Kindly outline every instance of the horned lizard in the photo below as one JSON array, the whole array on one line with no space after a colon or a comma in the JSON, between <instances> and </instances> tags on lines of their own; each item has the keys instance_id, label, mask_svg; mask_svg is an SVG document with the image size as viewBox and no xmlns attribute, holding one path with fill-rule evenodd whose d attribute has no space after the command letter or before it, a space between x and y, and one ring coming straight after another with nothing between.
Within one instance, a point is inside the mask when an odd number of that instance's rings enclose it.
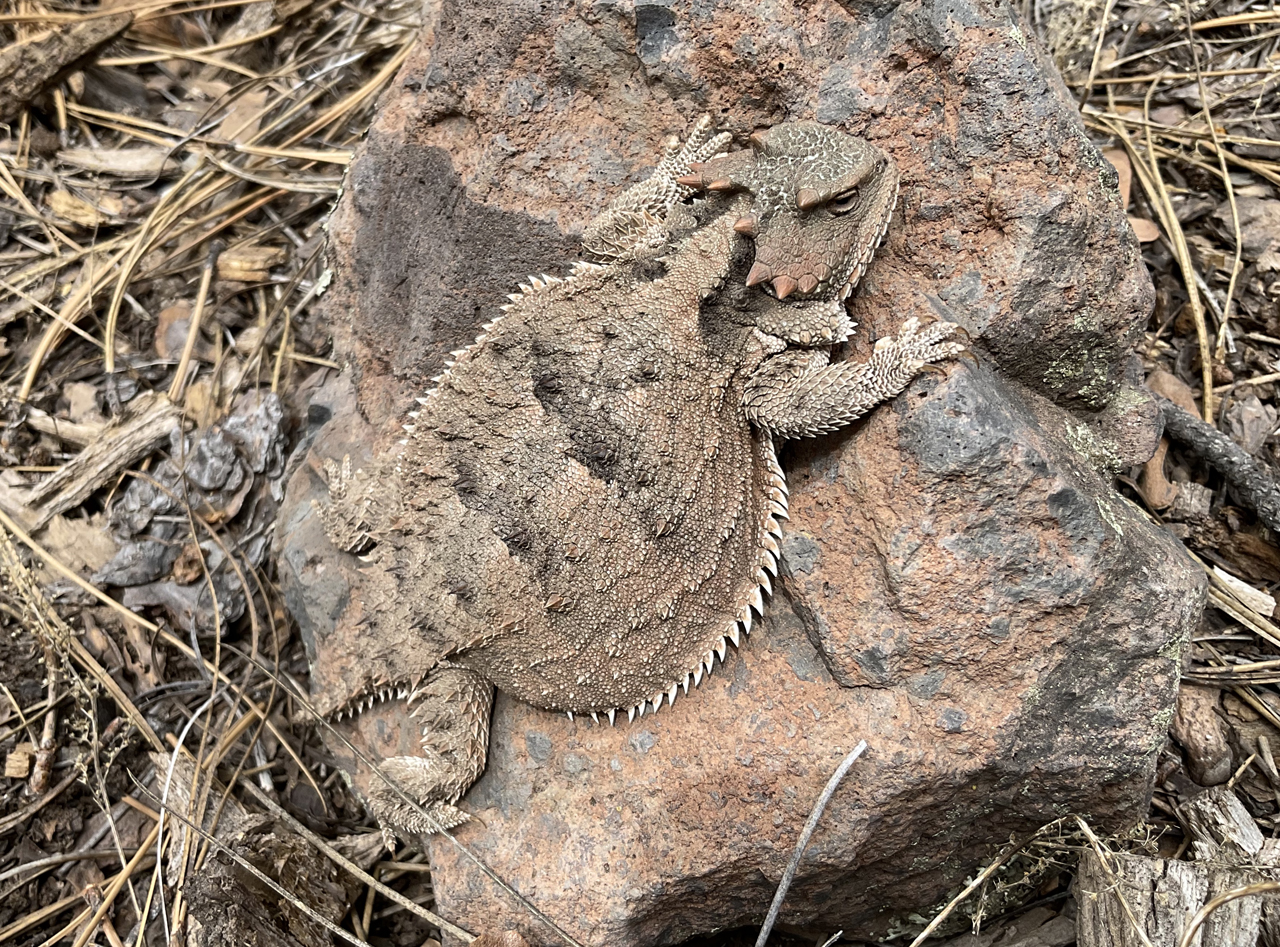
<instances>
[{"instance_id":1,"label":"horned lizard","mask_svg":"<svg viewBox=\"0 0 1280 947\"><path fill-rule=\"evenodd\" d=\"M897 170L885 152L867 142L813 122L783 124L751 136L749 148L728 152L729 135L711 135L703 118L683 144L673 141L650 179L623 192L583 233L592 261L575 264L567 278L532 278L470 347L458 351L410 416L407 440L365 471L329 463L330 503L319 510L332 543L362 558L361 579L342 618L344 654L316 653L312 686L321 711L375 712L386 698L405 700L421 731L421 754L388 759L382 769L423 807L409 806L391 789L371 789L370 804L384 828L408 836L455 826L468 818L455 804L484 768L494 687L541 708L601 718L655 711L701 681L762 612L777 564L788 490L774 441L815 435L844 426L902 390L926 364L961 354L954 324L905 322L895 337L879 339L868 362L830 364L830 350L853 330L844 304L886 231L898 189Z\"/></svg>"}]
</instances>

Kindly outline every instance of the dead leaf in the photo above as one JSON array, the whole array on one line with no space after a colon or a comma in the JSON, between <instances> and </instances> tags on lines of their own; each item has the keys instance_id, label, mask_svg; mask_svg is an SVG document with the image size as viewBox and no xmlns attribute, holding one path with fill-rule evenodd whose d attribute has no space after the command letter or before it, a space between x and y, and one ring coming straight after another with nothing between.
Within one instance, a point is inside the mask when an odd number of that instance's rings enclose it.
<instances>
[{"instance_id":1,"label":"dead leaf","mask_svg":"<svg viewBox=\"0 0 1280 947\"><path fill-rule=\"evenodd\" d=\"M262 116L267 100L267 91L263 89L240 96L218 127L216 135L222 139L240 144L246 144L255 138L259 130Z\"/></svg>"},{"instance_id":2,"label":"dead leaf","mask_svg":"<svg viewBox=\"0 0 1280 947\"><path fill-rule=\"evenodd\" d=\"M1189 413L1198 415L1199 409L1191 389L1183 382L1173 374L1161 370L1157 370L1150 373L1146 380L1146 387L1151 391L1169 400Z\"/></svg>"},{"instance_id":3,"label":"dead leaf","mask_svg":"<svg viewBox=\"0 0 1280 947\"><path fill-rule=\"evenodd\" d=\"M1244 257L1249 260L1256 260L1268 250L1274 251L1280 247L1280 200L1251 197L1238 197L1236 202L1241 232L1241 247ZM1230 233L1234 226L1230 204L1223 202L1213 213L1214 219L1225 232ZM1220 267L1229 271L1230 264Z\"/></svg>"},{"instance_id":4,"label":"dead leaf","mask_svg":"<svg viewBox=\"0 0 1280 947\"><path fill-rule=\"evenodd\" d=\"M1166 478L1164 472L1164 462L1169 446L1168 439L1162 437L1155 453L1144 465L1139 478L1139 483L1146 501L1155 509L1165 509L1173 503L1178 494L1178 487Z\"/></svg>"},{"instance_id":5,"label":"dead leaf","mask_svg":"<svg viewBox=\"0 0 1280 947\"><path fill-rule=\"evenodd\" d=\"M157 318L154 340L154 348L159 357L171 360L179 359L185 345L190 325L191 307L186 304L179 304L162 309ZM197 338L192 355L196 360L209 362L213 360L213 347L200 334Z\"/></svg>"},{"instance_id":6,"label":"dead leaf","mask_svg":"<svg viewBox=\"0 0 1280 947\"><path fill-rule=\"evenodd\" d=\"M1103 156L1116 170L1119 178L1118 187L1122 207L1129 208L1132 178L1132 169L1129 157L1126 150L1122 148L1108 148L1103 150Z\"/></svg>"},{"instance_id":7,"label":"dead leaf","mask_svg":"<svg viewBox=\"0 0 1280 947\"><path fill-rule=\"evenodd\" d=\"M105 514L99 513L88 519L70 519L62 515L52 516L40 538L41 544L59 561L78 574L84 575L94 573L113 557L117 550L117 543L106 529ZM41 566L40 581L52 581L54 576L50 573L46 579Z\"/></svg>"},{"instance_id":8,"label":"dead leaf","mask_svg":"<svg viewBox=\"0 0 1280 947\"><path fill-rule=\"evenodd\" d=\"M1235 401L1226 412L1225 420L1228 434L1247 454L1256 455L1277 425L1277 410L1269 404L1263 404L1256 394L1252 393Z\"/></svg>"},{"instance_id":9,"label":"dead leaf","mask_svg":"<svg viewBox=\"0 0 1280 947\"><path fill-rule=\"evenodd\" d=\"M1140 243L1148 243L1157 240L1161 235L1160 228L1153 221L1129 215L1127 219Z\"/></svg>"},{"instance_id":10,"label":"dead leaf","mask_svg":"<svg viewBox=\"0 0 1280 947\"><path fill-rule=\"evenodd\" d=\"M104 875L98 862L92 859L86 859L75 863L67 875L67 883L73 891L85 892L88 888L102 885L105 880Z\"/></svg>"}]
</instances>

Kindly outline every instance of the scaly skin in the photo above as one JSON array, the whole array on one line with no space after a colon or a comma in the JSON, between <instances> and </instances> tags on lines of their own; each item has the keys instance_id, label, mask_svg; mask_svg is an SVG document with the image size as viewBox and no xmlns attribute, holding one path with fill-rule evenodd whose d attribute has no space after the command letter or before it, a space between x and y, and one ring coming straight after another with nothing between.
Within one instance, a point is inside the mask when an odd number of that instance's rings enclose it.
<instances>
[{"instance_id":1,"label":"scaly skin","mask_svg":"<svg viewBox=\"0 0 1280 947\"><path fill-rule=\"evenodd\" d=\"M484 768L493 686L538 707L574 713L643 713L697 684L760 612L776 566L787 485L774 455L774 437L809 436L842 426L903 389L925 364L959 354L950 323L906 324L896 338L881 340L868 363L828 365L830 346L852 329L843 304L882 237L896 196L897 172L879 148L814 123L787 124L752 138L752 148L702 162L727 143L702 121L683 148L670 147L655 179L627 191L587 229L588 243L603 264L578 264L571 278L534 280L422 399L403 449L362 472L330 467L331 503L321 512L334 544L364 555L363 577L334 635L320 644L312 684L322 710L368 705L367 694L405 690L422 729L422 755L390 759L383 769L425 808L426 818L389 791L373 790L370 801L384 828L406 835L451 826L467 818L454 804ZM681 203L700 188L706 198Z\"/></svg>"}]
</instances>

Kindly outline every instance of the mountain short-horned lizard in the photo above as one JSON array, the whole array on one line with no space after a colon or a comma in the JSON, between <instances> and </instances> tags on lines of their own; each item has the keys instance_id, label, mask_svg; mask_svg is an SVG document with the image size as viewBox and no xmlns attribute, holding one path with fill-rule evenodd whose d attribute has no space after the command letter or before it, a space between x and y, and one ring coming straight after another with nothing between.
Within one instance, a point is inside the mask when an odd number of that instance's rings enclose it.
<instances>
[{"instance_id":1,"label":"mountain short-horned lizard","mask_svg":"<svg viewBox=\"0 0 1280 947\"><path fill-rule=\"evenodd\" d=\"M672 141L654 175L619 196L584 232L584 247L596 262L575 264L569 277L531 279L471 346L458 351L412 413L402 445L364 470L328 463L330 502L319 510L332 543L362 557L362 576L341 621L350 631L322 645L313 662L313 689L322 712L377 712L383 698L406 698L421 732L421 753L386 760L381 769L422 805L414 808L389 788L370 790L370 803L384 828L406 835L452 827L468 818L455 804L484 769L494 686L540 708L595 716L654 711L701 681L762 610L776 567L788 488L774 452L775 440L815 435L842 427L902 390L929 363L961 354L954 324L907 322L863 363L830 363L830 350L853 329L844 304L885 233L897 196L898 172L886 153L867 142L813 122L788 123L751 135L750 148L726 153L729 135L710 135L705 117L683 145Z\"/></svg>"}]
</instances>

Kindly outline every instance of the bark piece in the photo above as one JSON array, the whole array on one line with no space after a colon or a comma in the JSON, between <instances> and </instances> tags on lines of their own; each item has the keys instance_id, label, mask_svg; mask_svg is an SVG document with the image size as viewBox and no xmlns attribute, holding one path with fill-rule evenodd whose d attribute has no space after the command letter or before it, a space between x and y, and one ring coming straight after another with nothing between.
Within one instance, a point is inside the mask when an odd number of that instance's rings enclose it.
<instances>
[{"instance_id":1,"label":"bark piece","mask_svg":"<svg viewBox=\"0 0 1280 947\"><path fill-rule=\"evenodd\" d=\"M1171 725L1171 732L1175 740L1182 746L1191 779L1202 786L1215 786L1227 781L1233 773L1233 761L1226 724L1217 713L1219 702L1219 690L1214 688L1185 683L1179 688L1177 712Z\"/></svg>"},{"instance_id":2,"label":"bark piece","mask_svg":"<svg viewBox=\"0 0 1280 947\"><path fill-rule=\"evenodd\" d=\"M10 46L0 52L0 122L11 122L17 119L30 101L47 87L92 59L102 48L125 32L134 20L131 12L81 20Z\"/></svg>"},{"instance_id":3,"label":"bark piece","mask_svg":"<svg viewBox=\"0 0 1280 947\"><path fill-rule=\"evenodd\" d=\"M89 495L135 461L151 452L168 438L170 434L180 423L180 410L161 394L145 393L131 402L124 417L116 424L103 431L98 439L47 479L36 485L24 498L29 508L18 512L31 521L31 530L42 528L54 516L82 503Z\"/></svg>"}]
</instances>

